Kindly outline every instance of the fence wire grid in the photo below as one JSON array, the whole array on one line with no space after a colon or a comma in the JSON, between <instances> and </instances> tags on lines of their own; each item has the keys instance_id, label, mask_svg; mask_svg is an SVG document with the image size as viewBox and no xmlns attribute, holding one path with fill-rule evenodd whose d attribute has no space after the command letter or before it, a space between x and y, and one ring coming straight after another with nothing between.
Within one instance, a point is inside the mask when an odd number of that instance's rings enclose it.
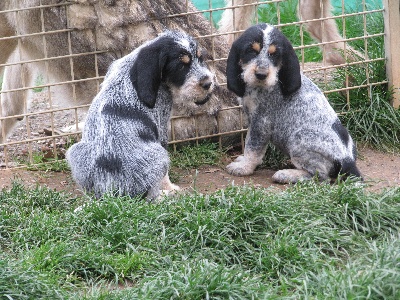
<instances>
[{"instance_id":1,"label":"fence wire grid","mask_svg":"<svg viewBox=\"0 0 400 300\"><path fill-rule=\"evenodd\" d=\"M302 10L297 10L298 1L287 0L251 1L232 1L227 4L222 0L187 1L179 0L173 5L167 1L160 2L127 0L111 1L73 1L37 0L21 1L3 0L0 6L0 74L2 82L0 94L2 104L0 108L0 168L12 168L41 163L65 158L65 152L71 144L79 140L86 109L97 92L110 62L129 52L147 36L151 37L169 26L184 30L206 45L210 54L209 65L215 69L224 70L229 49L219 50L230 42L220 43L246 30L240 26L240 10L252 9L251 24L266 22L278 26L293 44L300 60L302 71L322 89L328 98L341 99L335 108L339 114L352 109L351 98L353 93L365 89L367 103L375 87L387 88L388 79L377 72L385 72L385 52L381 45L385 35L383 22L385 9L380 1L318 1L319 11L324 11L323 5L333 5L332 15L321 15L312 22L321 22L322 32L326 23L333 21L337 26L340 39L332 40L323 37L319 40L312 38L309 32L310 21L301 16ZM198 129L207 125L206 112L200 112L190 117L176 112L171 119L170 145L175 149L181 144L190 141L198 142L205 139L215 139L224 147L231 143L243 144L246 126L240 104L232 101L225 105L212 117L215 121L210 130ZM338 43L344 44L341 53L344 60L333 65L327 60L327 52ZM232 12L230 31L221 31L221 19L225 17L228 11ZM191 131L180 135L173 123L182 120ZM87 47L75 47L84 38L93 44ZM217 76L221 89L226 89L225 76ZM113 19L119 20L121 25L115 25L107 32L106 28ZM90 21L79 19L86 11L93 16ZM229 124L230 113L235 116L235 124ZM16 108L7 104L16 101L20 103ZM128 9L121 15L122 2ZM363 80L354 80L354 72ZM108 39L110 44L98 44ZM57 17L62 21L48 21ZM102 4L104 15L99 15ZM200 29L196 27L200 21L202 25ZM356 50L357 56L348 50Z\"/></svg>"}]
</instances>

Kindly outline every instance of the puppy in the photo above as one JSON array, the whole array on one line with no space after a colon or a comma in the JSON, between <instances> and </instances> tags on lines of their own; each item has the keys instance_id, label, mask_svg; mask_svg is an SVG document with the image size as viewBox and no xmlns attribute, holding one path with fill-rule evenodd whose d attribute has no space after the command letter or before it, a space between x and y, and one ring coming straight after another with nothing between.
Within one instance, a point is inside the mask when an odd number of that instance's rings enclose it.
<instances>
[{"instance_id":1,"label":"puppy","mask_svg":"<svg viewBox=\"0 0 400 300\"><path fill-rule=\"evenodd\" d=\"M128 55L114 62L107 73L99 93L94 99L88 113L81 141L70 148L67 153L67 159L70 165L73 177L87 192L94 192L96 198L107 192L114 192L120 195L138 196L143 195L150 201L160 196L160 189L171 190L180 189L171 183L168 176L169 159L166 148L168 140L168 126L172 105L176 103L192 107L204 104L208 101L215 86L214 76L205 65L202 52L193 38L181 32L168 31L141 46Z\"/></svg>"},{"instance_id":2,"label":"puppy","mask_svg":"<svg viewBox=\"0 0 400 300\"><path fill-rule=\"evenodd\" d=\"M266 150L267 143L271 142L292 159L292 163L297 169L280 170L273 175L273 181L280 183L294 183L300 180L309 179L316 175L321 180L333 179L340 175L362 177L356 165L356 148L351 137L346 129L342 125L335 112L319 88L300 72L299 61L291 44L277 28L267 24L258 24L247 29L232 45L227 62L227 87L242 99L244 111L248 118L249 125L245 143L244 155L240 156L233 162L227 166L227 171L234 175L240 176L252 174L256 167L261 164Z\"/></svg>"}]
</instances>

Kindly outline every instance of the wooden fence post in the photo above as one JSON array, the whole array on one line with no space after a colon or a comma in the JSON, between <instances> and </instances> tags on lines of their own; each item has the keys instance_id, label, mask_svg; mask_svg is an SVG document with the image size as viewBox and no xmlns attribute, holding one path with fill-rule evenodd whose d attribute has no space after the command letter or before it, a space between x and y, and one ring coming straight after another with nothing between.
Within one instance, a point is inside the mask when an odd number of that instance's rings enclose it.
<instances>
[{"instance_id":1,"label":"wooden fence post","mask_svg":"<svg viewBox=\"0 0 400 300\"><path fill-rule=\"evenodd\" d=\"M389 86L393 88L393 93L394 91L392 102L393 107L398 108L400 107L400 0L383 0L384 10L385 38L385 50L387 62L386 70L389 82Z\"/></svg>"}]
</instances>

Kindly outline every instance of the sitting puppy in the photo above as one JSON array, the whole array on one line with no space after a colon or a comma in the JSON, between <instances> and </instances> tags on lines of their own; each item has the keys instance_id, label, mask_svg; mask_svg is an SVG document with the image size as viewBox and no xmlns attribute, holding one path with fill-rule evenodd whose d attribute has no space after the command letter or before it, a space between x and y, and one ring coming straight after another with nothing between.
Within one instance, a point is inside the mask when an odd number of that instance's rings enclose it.
<instances>
[{"instance_id":1,"label":"sitting puppy","mask_svg":"<svg viewBox=\"0 0 400 300\"><path fill-rule=\"evenodd\" d=\"M109 68L98 94L94 99L88 113L81 140L67 151L67 159L70 165L73 177L87 192L94 192L96 198L107 192L115 192L120 195L128 195L132 197L143 195L150 201L160 196L160 189L171 190L180 188L171 183L168 176L169 160L166 148L168 140L168 124L173 103L189 106L197 106L207 102L215 85L214 76L205 65L202 52L193 38L183 33L168 31L144 44L128 55L114 62Z\"/></svg>"},{"instance_id":2,"label":"sitting puppy","mask_svg":"<svg viewBox=\"0 0 400 300\"><path fill-rule=\"evenodd\" d=\"M273 181L280 183L294 183L300 180L309 179L316 174L320 180L333 179L339 175L361 177L355 162L356 158L356 148L348 132L342 125L335 112L319 88L300 72L299 61L291 44L277 28L267 24L258 24L247 29L233 44L228 57L227 66L227 82L228 88L242 98L244 111L248 118L249 125L245 143L244 155L240 156L233 162L227 166L227 172L239 176L252 174L256 167L261 164L269 140L290 157L293 164L297 169L280 170L273 175Z\"/></svg>"}]
</instances>

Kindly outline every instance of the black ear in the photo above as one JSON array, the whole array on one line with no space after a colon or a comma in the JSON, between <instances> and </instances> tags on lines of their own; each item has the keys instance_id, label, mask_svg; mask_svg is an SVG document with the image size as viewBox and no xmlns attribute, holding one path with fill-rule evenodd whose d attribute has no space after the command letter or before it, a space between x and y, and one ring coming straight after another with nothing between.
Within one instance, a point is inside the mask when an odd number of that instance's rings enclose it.
<instances>
[{"instance_id":1,"label":"black ear","mask_svg":"<svg viewBox=\"0 0 400 300\"><path fill-rule=\"evenodd\" d=\"M227 85L228 89L232 91L240 97L243 97L245 90L245 83L243 79L241 73L242 75L243 70L240 64L240 54L241 52L239 40L236 40L232 45L228 56L226 73L227 77Z\"/></svg>"},{"instance_id":2,"label":"black ear","mask_svg":"<svg viewBox=\"0 0 400 300\"><path fill-rule=\"evenodd\" d=\"M278 77L283 95L287 96L298 90L301 86L301 81L300 66L298 58L291 44L284 35L280 33L282 41L282 66L279 70Z\"/></svg>"},{"instance_id":3,"label":"black ear","mask_svg":"<svg viewBox=\"0 0 400 300\"><path fill-rule=\"evenodd\" d=\"M140 101L150 108L154 108L155 105L159 87L161 83L162 73L166 59L166 58L162 53L162 47L156 44L151 44L140 50L130 71L130 79L137 93L139 100Z\"/></svg>"}]
</instances>

